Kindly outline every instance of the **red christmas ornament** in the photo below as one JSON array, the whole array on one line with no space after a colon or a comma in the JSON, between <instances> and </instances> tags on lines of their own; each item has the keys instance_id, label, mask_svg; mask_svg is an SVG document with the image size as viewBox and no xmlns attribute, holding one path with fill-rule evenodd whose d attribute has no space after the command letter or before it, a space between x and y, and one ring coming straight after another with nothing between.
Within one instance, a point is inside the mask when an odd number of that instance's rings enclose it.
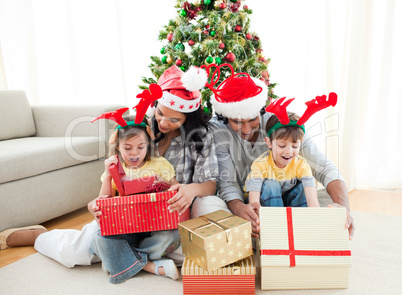
<instances>
[{"instance_id":1,"label":"red christmas ornament","mask_svg":"<svg viewBox=\"0 0 402 295\"><path fill-rule=\"evenodd\" d=\"M231 52L229 53L225 56L225 59L229 62L234 62L236 58L235 54Z\"/></svg>"},{"instance_id":2,"label":"red christmas ornament","mask_svg":"<svg viewBox=\"0 0 402 295\"><path fill-rule=\"evenodd\" d=\"M233 3L231 2L230 4L229 2L228 9L234 13L237 12L241 4L241 1L237 1Z\"/></svg>"},{"instance_id":3,"label":"red christmas ornament","mask_svg":"<svg viewBox=\"0 0 402 295\"><path fill-rule=\"evenodd\" d=\"M247 40L251 40L252 38L252 34L248 33L247 33L245 37L246 37Z\"/></svg>"},{"instance_id":4,"label":"red christmas ornament","mask_svg":"<svg viewBox=\"0 0 402 295\"><path fill-rule=\"evenodd\" d=\"M245 4L243 7L244 10L247 10L248 8L247 4L246 6Z\"/></svg>"},{"instance_id":5,"label":"red christmas ornament","mask_svg":"<svg viewBox=\"0 0 402 295\"><path fill-rule=\"evenodd\" d=\"M238 32L239 32L243 29L242 28L240 25L236 25L235 27L235 31Z\"/></svg>"},{"instance_id":6,"label":"red christmas ornament","mask_svg":"<svg viewBox=\"0 0 402 295\"><path fill-rule=\"evenodd\" d=\"M191 38L188 42L189 46L193 46L195 43Z\"/></svg>"},{"instance_id":7,"label":"red christmas ornament","mask_svg":"<svg viewBox=\"0 0 402 295\"><path fill-rule=\"evenodd\" d=\"M180 67L182 64L182 63L181 59L177 59L175 63L176 65Z\"/></svg>"},{"instance_id":8,"label":"red christmas ornament","mask_svg":"<svg viewBox=\"0 0 402 295\"><path fill-rule=\"evenodd\" d=\"M221 49L224 49L225 47L225 45L222 41L219 45L220 50Z\"/></svg>"},{"instance_id":9,"label":"red christmas ornament","mask_svg":"<svg viewBox=\"0 0 402 295\"><path fill-rule=\"evenodd\" d=\"M259 60L257 61L264 63L265 62L265 58L261 57L257 59Z\"/></svg>"},{"instance_id":10,"label":"red christmas ornament","mask_svg":"<svg viewBox=\"0 0 402 295\"><path fill-rule=\"evenodd\" d=\"M225 9L226 8L226 4L222 2L222 3L219 4L219 8L221 9Z\"/></svg>"},{"instance_id":11,"label":"red christmas ornament","mask_svg":"<svg viewBox=\"0 0 402 295\"><path fill-rule=\"evenodd\" d=\"M173 33L168 33L167 38L169 42L171 42L173 37Z\"/></svg>"}]
</instances>

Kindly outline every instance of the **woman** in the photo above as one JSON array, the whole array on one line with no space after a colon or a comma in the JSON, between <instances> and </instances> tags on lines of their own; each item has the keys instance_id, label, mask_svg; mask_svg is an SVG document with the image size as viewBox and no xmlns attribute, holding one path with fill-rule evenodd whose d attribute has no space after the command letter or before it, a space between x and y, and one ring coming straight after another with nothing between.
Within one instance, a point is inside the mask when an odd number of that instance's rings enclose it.
<instances>
[{"instance_id":1,"label":"woman","mask_svg":"<svg viewBox=\"0 0 402 295\"><path fill-rule=\"evenodd\" d=\"M172 198L169 210L174 211L181 207L185 210L191 204L195 197L201 197L216 194L216 180L218 176L218 168L214 142L212 136L208 133L207 120L200 107L201 97L199 90L206 82L206 77L199 77L204 72L192 67L185 75L178 67L172 66L161 76L158 82L163 91L163 97L156 102L155 115L150 118L149 122L155 134L155 155L165 157L175 168L176 178L180 184L173 188L178 189L178 193ZM90 252L90 243L99 227L95 221L83 227L82 231L72 230L55 230L46 232L42 229L15 230L5 238L6 246L33 245L37 251L59 262L68 267L73 267L77 265L88 265L100 260ZM95 215L98 209L93 201L88 204L89 211ZM171 255L178 260L182 259L182 255Z\"/></svg>"}]
</instances>

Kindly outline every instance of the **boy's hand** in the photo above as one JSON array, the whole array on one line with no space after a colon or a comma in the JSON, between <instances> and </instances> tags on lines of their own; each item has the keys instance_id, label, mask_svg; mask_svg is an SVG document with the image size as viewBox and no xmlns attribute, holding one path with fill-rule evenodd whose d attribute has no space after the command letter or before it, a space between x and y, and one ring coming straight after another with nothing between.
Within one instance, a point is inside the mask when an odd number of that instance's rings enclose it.
<instances>
[{"instance_id":1,"label":"boy's hand","mask_svg":"<svg viewBox=\"0 0 402 295\"><path fill-rule=\"evenodd\" d=\"M169 191L174 190L178 190L178 191L175 195L175 196L168 200L169 205L168 209L170 213L172 213L176 211L179 211L179 215L183 213L188 209L195 197L195 194L191 188L191 184L187 185L181 184L175 184L170 187Z\"/></svg>"},{"instance_id":2,"label":"boy's hand","mask_svg":"<svg viewBox=\"0 0 402 295\"><path fill-rule=\"evenodd\" d=\"M95 218L95 219L99 225L99 216L103 214L101 213L103 212L99 211L99 207L97 206L96 202L98 199L107 198L111 196L103 195L102 195L93 200L89 202L87 206L88 210Z\"/></svg>"}]
</instances>

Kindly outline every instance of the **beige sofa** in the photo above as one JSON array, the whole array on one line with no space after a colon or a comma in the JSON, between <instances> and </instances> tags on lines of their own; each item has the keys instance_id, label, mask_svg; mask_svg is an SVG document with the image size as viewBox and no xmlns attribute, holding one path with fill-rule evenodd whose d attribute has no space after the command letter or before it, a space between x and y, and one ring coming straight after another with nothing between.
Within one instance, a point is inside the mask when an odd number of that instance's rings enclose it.
<instances>
[{"instance_id":1,"label":"beige sofa","mask_svg":"<svg viewBox=\"0 0 402 295\"><path fill-rule=\"evenodd\" d=\"M0 231L7 228L41 223L83 207L91 200L98 195L100 187L100 176L104 169L104 158L107 152L107 139L114 125L106 120L99 120L94 123L90 123L95 117L101 113L123 107L119 105L69 106L30 106L24 91L0 91Z\"/></svg>"}]
</instances>

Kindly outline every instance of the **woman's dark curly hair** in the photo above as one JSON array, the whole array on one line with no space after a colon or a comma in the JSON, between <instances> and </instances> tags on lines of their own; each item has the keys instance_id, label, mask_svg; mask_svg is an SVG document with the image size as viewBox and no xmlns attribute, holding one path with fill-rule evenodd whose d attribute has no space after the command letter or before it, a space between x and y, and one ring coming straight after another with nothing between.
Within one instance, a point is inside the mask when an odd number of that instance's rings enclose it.
<instances>
[{"instance_id":1,"label":"woman's dark curly hair","mask_svg":"<svg viewBox=\"0 0 402 295\"><path fill-rule=\"evenodd\" d=\"M188 141L192 141L195 143L196 151L200 154L203 149L204 145L202 140L208 130L208 117L200 107L196 111L189 113L183 113L186 117L184 124L180 128L184 128L184 135L182 132L181 136L186 140L183 140L184 144ZM154 142L156 143L161 141L165 138L164 134L160 132L159 127L156 121L155 116L151 119L153 120L152 125L152 130L156 138ZM157 100L155 103L155 109L157 106Z\"/></svg>"}]
</instances>

